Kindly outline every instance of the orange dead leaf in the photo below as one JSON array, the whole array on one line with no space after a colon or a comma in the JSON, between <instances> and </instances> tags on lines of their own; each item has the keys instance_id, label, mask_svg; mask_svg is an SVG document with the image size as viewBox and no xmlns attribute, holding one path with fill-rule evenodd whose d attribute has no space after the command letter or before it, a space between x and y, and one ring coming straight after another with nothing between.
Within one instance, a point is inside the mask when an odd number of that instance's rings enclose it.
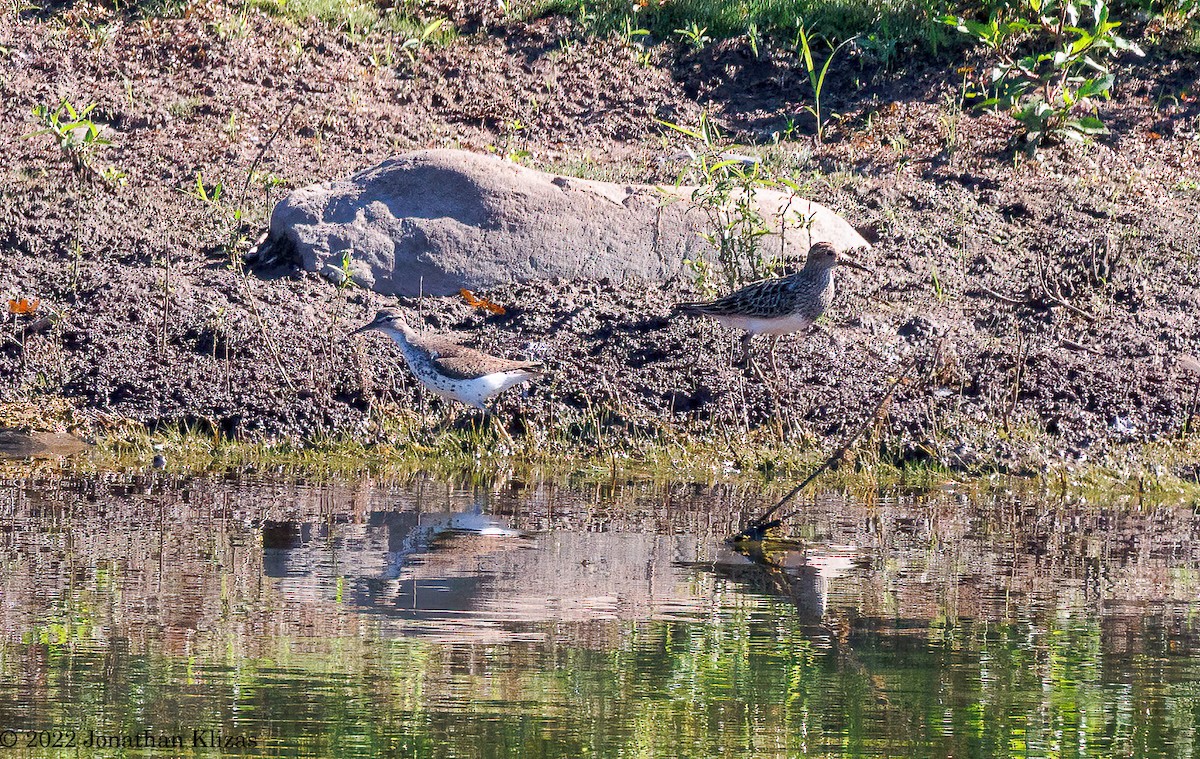
<instances>
[{"instance_id":1,"label":"orange dead leaf","mask_svg":"<svg viewBox=\"0 0 1200 759\"><path fill-rule=\"evenodd\" d=\"M1161 139L1162 135L1154 131L1150 131L1146 134L1150 140L1157 140Z\"/></svg>"},{"instance_id":2,"label":"orange dead leaf","mask_svg":"<svg viewBox=\"0 0 1200 759\"><path fill-rule=\"evenodd\" d=\"M489 312L493 314L502 315L506 313L505 308L486 299L478 297L468 289L462 288L460 292L465 302L469 305Z\"/></svg>"},{"instance_id":3,"label":"orange dead leaf","mask_svg":"<svg viewBox=\"0 0 1200 759\"><path fill-rule=\"evenodd\" d=\"M40 304L40 299L30 299L21 298L19 299L8 299L8 310L10 314L21 315L32 315L36 313Z\"/></svg>"}]
</instances>

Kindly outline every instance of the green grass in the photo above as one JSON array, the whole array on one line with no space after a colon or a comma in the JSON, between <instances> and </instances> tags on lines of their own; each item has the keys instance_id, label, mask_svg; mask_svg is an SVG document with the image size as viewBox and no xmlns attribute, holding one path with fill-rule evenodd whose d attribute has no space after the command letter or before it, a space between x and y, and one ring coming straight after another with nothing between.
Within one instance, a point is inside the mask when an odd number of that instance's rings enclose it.
<instances>
[{"instance_id":1,"label":"green grass","mask_svg":"<svg viewBox=\"0 0 1200 759\"><path fill-rule=\"evenodd\" d=\"M1184 28L1181 34L1182 38L1181 48L1185 51L1194 54L1200 54L1200 12L1191 18L1190 23Z\"/></svg>"},{"instance_id":2,"label":"green grass","mask_svg":"<svg viewBox=\"0 0 1200 759\"><path fill-rule=\"evenodd\" d=\"M128 11L143 18L178 18L183 16L193 4L193 0L134 0L134 2L121 6Z\"/></svg>"},{"instance_id":3,"label":"green grass","mask_svg":"<svg viewBox=\"0 0 1200 759\"><path fill-rule=\"evenodd\" d=\"M397 34L419 42L445 43L455 36L452 24L444 23L430 34L425 33L434 17L407 3L390 9L381 9L375 3L356 0L245 0L246 7L259 10L267 14L300 22L315 20L333 28L342 29L351 35L375 32Z\"/></svg>"},{"instance_id":4,"label":"green grass","mask_svg":"<svg viewBox=\"0 0 1200 759\"><path fill-rule=\"evenodd\" d=\"M343 27L352 32L363 31L376 26L380 20L380 13L373 4L360 2L356 0L248 0L248 7L260 10L271 15L302 21L313 19L331 26Z\"/></svg>"},{"instance_id":5,"label":"green grass","mask_svg":"<svg viewBox=\"0 0 1200 759\"><path fill-rule=\"evenodd\" d=\"M990 9L1004 5L1003 0L970 3L963 0L511 0L503 5L513 19L529 19L558 14L574 19L587 36L621 35L631 42L655 42L670 40L699 49L721 38L746 38L757 54L763 39L771 39L777 45L799 52L801 41L800 30L804 28L810 39L825 41L813 44L814 57L822 61L834 46L852 38L863 57L890 68L903 62L901 56L915 51L937 56L940 51L961 49L966 43L962 36L937 20L947 14L986 18ZM1182 39L1185 50L1200 46L1200 0L1130 0L1114 3L1114 18L1124 21L1140 16L1155 19ZM1153 39L1138 40L1152 44Z\"/></svg>"},{"instance_id":6,"label":"green grass","mask_svg":"<svg viewBox=\"0 0 1200 759\"><path fill-rule=\"evenodd\" d=\"M528 434L505 440L491 427L466 419L440 430L413 412L390 415L385 426L370 433L376 442L366 442L363 436L340 436L309 442L232 440L197 427L171 427L152 432L134 423L103 433L91 453L72 459L34 462L0 461L0 476L16 476L30 466L49 472L147 471L156 452L166 456L165 473L174 476L238 472L315 481L347 481L369 476L380 481L405 482L419 475L486 486L505 479L563 482L575 486L621 482L727 484L754 488L771 500L816 469L837 443L759 429L749 433L703 434L666 427L636 435L577 426L553 431L530 428ZM1017 477L985 464L970 472L952 470L934 460L892 460L878 442L860 442L841 467L821 475L808 492L839 491L866 500L881 491L932 492L950 486L958 490L1000 487L1115 504L1166 503L1200 503L1200 482L1192 475L1181 477L1200 456L1200 435L1189 439L1117 447L1106 456L1085 464L1050 461L1031 462L1019 470L1041 472L1034 476Z\"/></svg>"},{"instance_id":7,"label":"green grass","mask_svg":"<svg viewBox=\"0 0 1200 759\"><path fill-rule=\"evenodd\" d=\"M384 479L403 480L416 473L428 473L451 479L486 480L515 473L534 479L567 475L590 483L610 480L772 483L809 471L819 463L823 454L812 441L781 442L776 435L760 431L735 439L701 439L666 429L630 436L611 429L603 430L585 420L557 430L530 429L527 435L505 440L492 425L467 416L443 430L412 412L389 416L383 430L375 429L372 443L357 437L337 436L303 443L290 441L235 441L198 427L166 427L153 432L137 424L101 435L94 450L79 465L100 470L125 470L146 468L157 452L166 456L168 473L185 474L251 469L323 479L347 479L367 474Z\"/></svg>"},{"instance_id":8,"label":"green grass","mask_svg":"<svg viewBox=\"0 0 1200 759\"><path fill-rule=\"evenodd\" d=\"M895 55L895 46L916 43L935 52L954 36L934 21L950 7L948 0L739 0L651 0L637 11L629 0L532 0L529 5L513 7L516 16L529 18L558 13L577 19L588 33L627 33L631 30L644 29L656 39L682 39L688 36L676 30L703 30L706 36L716 39L755 34L773 38L781 44L795 46L799 43L799 29L804 27L811 36L825 37L833 44L859 35L859 45L884 57Z\"/></svg>"}]
</instances>

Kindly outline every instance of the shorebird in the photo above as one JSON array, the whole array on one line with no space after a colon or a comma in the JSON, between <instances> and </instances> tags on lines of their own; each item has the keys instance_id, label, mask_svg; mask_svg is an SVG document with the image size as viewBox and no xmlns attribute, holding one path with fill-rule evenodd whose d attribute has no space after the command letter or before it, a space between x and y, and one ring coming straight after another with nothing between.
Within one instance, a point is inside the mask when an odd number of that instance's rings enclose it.
<instances>
[{"instance_id":1,"label":"shorebird","mask_svg":"<svg viewBox=\"0 0 1200 759\"><path fill-rule=\"evenodd\" d=\"M398 344L411 371L420 383L440 397L456 401L487 411L486 402L500 393L541 373L543 364L536 362L524 362L501 359L461 345L453 338L447 336L419 334L406 323L401 312L395 309L382 309L373 320L350 334L378 331L390 337Z\"/></svg>"},{"instance_id":2,"label":"shorebird","mask_svg":"<svg viewBox=\"0 0 1200 759\"><path fill-rule=\"evenodd\" d=\"M832 302L834 294L833 270L839 263L866 271L870 269L841 255L828 242L817 242L809 249L805 266L799 271L784 277L761 280L750 284L724 297L712 301L675 304L675 311L687 314L711 316L724 325L746 330L742 340L743 354L742 361L748 364L755 373L761 375L750 354L750 343L755 335L766 334L771 336L769 355L772 370L777 372L774 350L779 336L810 327L822 315Z\"/></svg>"}]
</instances>

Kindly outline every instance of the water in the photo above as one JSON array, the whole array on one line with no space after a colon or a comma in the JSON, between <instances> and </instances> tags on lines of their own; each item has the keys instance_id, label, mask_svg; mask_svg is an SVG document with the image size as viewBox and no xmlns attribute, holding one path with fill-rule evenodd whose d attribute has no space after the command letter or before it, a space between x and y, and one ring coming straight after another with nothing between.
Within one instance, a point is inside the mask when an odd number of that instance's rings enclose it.
<instances>
[{"instance_id":1,"label":"water","mask_svg":"<svg viewBox=\"0 0 1200 759\"><path fill-rule=\"evenodd\" d=\"M939 491L859 502L834 494L810 498L791 526L801 543L766 555L775 568L751 563L721 544L761 502L743 490L625 485L579 489L515 482L476 491L419 479L403 487L112 475L62 480L29 475L0 482L0 731L0 746L20 755L138 756L735 757L952 757L1196 756L1200 715L1200 518L1190 507L1093 506L1012 493L981 495Z\"/></svg>"}]
</instances>

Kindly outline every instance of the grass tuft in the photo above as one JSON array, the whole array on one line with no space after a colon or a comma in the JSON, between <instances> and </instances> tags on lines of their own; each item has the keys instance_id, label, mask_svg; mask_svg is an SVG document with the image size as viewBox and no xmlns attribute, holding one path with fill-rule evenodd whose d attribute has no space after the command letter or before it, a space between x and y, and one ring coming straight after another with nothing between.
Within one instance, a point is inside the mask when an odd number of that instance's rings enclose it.
<instances>
[{"instance_id":1,"label":"grass tuft","mask_svg":"<svg viewBox=\"0 0 1200 759\"><path fill-rule=\"evenodd\" d=\"M411 14L395 8L382 10L374 3L357 0L246 0L246 6L274 16L300 22L315 20L336 29L340 29L353 36L374 33L392 33L406 38L403 49L417 48L426 43L444 44L455 37L454 26L441 19L425 20L418 14Z\"/></svg>"},{"instance_id":2,"label":"grass tuft","mask_svg":"<svg viewBox=\"0 0 1200 759\"><path fill-rule=\"evenodd\" d=\"M935 21L951 7L947 0L750 0L736 3L725 0L639 0L631 4L628 0L533 0L528 5L514 9L514 15L529 19L558 13L577 19L588 32L601 34L618 33L633 27L645 29L657 40L680 38L678 30L696 30L711 38L728 38L749 35L756 40L759 35L773 38L780 43L797 47L800 28L836 44L860 35L864 46L884 48L916 43L936 53L951 36ZM687 35L694 45L700 35Z\"/></svg>"}]
</instances>

